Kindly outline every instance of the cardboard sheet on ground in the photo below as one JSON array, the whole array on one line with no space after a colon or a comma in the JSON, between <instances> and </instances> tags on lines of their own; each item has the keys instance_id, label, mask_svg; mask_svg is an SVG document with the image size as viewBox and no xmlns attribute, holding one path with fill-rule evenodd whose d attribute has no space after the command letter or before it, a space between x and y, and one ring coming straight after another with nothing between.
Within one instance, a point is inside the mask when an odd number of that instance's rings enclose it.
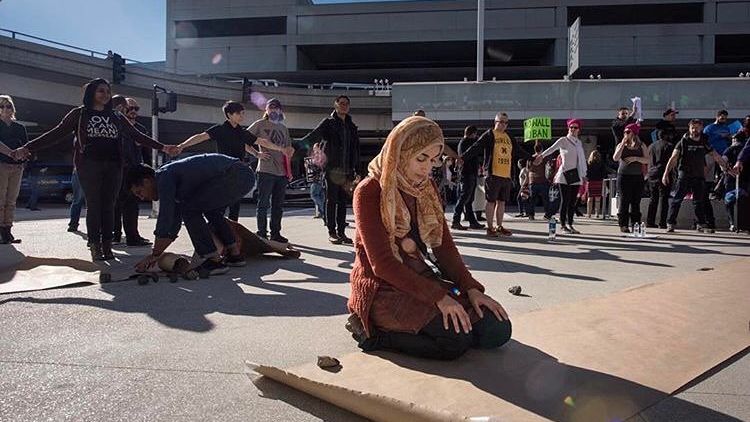
<instances>
[{"instance_id":1,"label":"cardboard sheet on ground","mask_svg":"<svg viewBox=\"0 0 750 422\"><path fill-rule=\"evenodd\" d=\"M527 420L588 421L624 420L667 396L710 369L750 346L750 284L746 281L750 270L750 259L743 259L709 272L699 272L661 283L648 285L602 297L528 313L514 317L514 339L502 349L491 351L473 350L455 362L428 361L389 353L374 354L354 353L341 357L341 370L329 372L312 363L287 370L249 364L256 372L376 421L469 420L523 421Z\"/></svg>"},{"instance_id":2,"label":"cardboard sheet on ground","mask_svg":"<svg viewBox=\"0 0 750 422\"><path fill-rule=\"evenodd\" d=\"M113 280L126 280L133 272L133 266L139 257L118 257L118 261L95 263L79 259L71 258L61 259L53 258L21 257L11 262L0 262L0 294L18 292L22 292L55 288L80 284L98 284L101 271L111 273Z\"/></svg>"}]
</instances>

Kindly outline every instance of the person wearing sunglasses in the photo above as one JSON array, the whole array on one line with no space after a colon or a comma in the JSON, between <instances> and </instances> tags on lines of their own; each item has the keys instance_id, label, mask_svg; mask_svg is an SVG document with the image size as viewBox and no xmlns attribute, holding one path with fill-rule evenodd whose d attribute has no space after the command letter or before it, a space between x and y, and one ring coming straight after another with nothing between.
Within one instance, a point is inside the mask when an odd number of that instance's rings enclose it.
<instances>
[{"instance_id":1,"label":"person wearing sunglasses","mask_svg":"<svg viewBox=\"0 0 750 422\"><path fill-rule=\"evenodd\" d=\"M127 246L135 247L140 246L147 246L152 243L140 235L138 230L139 200L123 184L115 206L115 219L113 240L116 244L122 241L123 228ZM143 163L143 150L130 136L123 136L123 156L125 163L123 170L123 180L127 176L129 169ZM132 98L124 98L124 102L119 107L115 106L139 132L149 134L148 129L136 121L140 107L136 100Z\"/></svg>"},{"instance_id":2,"label":"person wearing sunglasses","mask_svg":"<svg viewBox=\"0 0 750 422\"><path fill-rule=\"evenodd\" d=\"M631 123L625 127L622 139L617 146L613 155L613 160L619 162L617 177L618 194L620 198L620 204L618 212L618 224L622 233L630 233L629 227L633 224L641 222L640 204L644 186L643 169L642 165L648 164L647 151L645 144L639 139L640 126L636 123Z\"/></svg>"},{"instance_id":3,"label":"person wearing sunglasses","mask_svg":"<svg viewBox=\"0 0 750 422\"><path fill-rule=\"evenodd\" d=\"M487 176L485 182L485 195L487 202L486 209L487 229L486 233L488 237L512 236L512 232L502 226L505 209L505 203L511 199L511 192L513 184L511 177L512 164L521 158L531 159L532 155L523 149L513 137L509 136L506 132L509 124L507 113L500 112L495 116L494 128L486 131L480 137L461 157L465 160L469 160L480 153L484 154L483 168ZM497 221L497 226L493 225L493 220Z\"/></svg>"},{"instance_id":4,"label":"person wearing sunglasses","mask_svg":"<svg viewBox=\"0 0 750 422\"><path fill-rule=\"evenodd\" d=\"M559 150L561 162L553 180L559 186L561 199L560 209L561 231L566 234L580 234L573 224L577 199L577 193L582 183L586 180L587 168L587 162L579 135L582 127L582 120L573 118L567 121L568 134L560 138L550 147L535 157L534 164L539 165L546 157Z\"/></svg>"},{"instance_id":5,"label":"person wearing sunglasses","mask_svg":"<svg viewBox=\"0 0 750 422\"><path fill-rule=\"evenodd\" d=\"M16 158L13 150L21 147L28 142L27 132L24 126L16 122L16 110L12 97L5 95L0 95L0 244L17 243L21 241L14 238L11 232L17 200L20 189L24 165L23 161Z\"/></svg>"}]
</instances>

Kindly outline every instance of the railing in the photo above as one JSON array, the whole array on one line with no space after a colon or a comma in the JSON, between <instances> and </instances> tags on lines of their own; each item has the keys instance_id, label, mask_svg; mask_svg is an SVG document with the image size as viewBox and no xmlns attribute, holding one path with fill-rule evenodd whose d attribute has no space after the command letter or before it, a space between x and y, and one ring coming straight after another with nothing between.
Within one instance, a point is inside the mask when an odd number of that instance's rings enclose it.
<instances>
[{"instance_id":1,"label":"railing","mask_svg":"<svg viewBox=\"0 0 750 422\"><path fill-rule=\"evenodd\" d=\"M249 81L252 85L268 87L284 87L314 89L325 90L363 90L370 91L370 95L379 96L390 96L391 88L391 84L386 80L375 80L375 84L366 84L334 82L329 84L318 84L283 82L273 79L250 79ZM89 56L93 58L111 59L113 54L112 51L102 52L55 41L16 31L3 28L0 28L0 36L5 36L13 39L28 40L32 42ZM236 83L242 83L241 79L234 78L222 75L204 75L192 74L191 76L209 80ZM143 64L136 60L125 58L127 63Z\"/></svg>"},{"instance_id":2,"label":"railing","mask_svg":"<svg viewBox=\"0 0 750 422\"><path fill-rule=\"evenodd\" d=\"M109 51L105 53L80 47L43 38L20 32L3 28L0 28L0 35L4 36L8 36L13 39L26 40L33 40L33 42L63 49L73 52L87 55L94 58L105 58L103 59L111 58L113 53ZM125 58L126 61L132 63L142 63L136 60Z\"/></svg>"}]
</instances>

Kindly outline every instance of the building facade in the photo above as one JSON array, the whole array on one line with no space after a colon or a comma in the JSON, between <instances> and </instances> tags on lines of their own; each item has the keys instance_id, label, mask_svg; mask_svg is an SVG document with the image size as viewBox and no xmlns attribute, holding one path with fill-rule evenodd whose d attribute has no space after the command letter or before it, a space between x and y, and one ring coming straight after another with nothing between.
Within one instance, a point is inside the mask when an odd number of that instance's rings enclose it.
<instances>
[{"instance_id":1,"label":"building facade","mask_svg":"<svg viewBox=\"0 0 750 422\"><path fill-rule=\"evenodd\" d=\"M477 2L472 0L442 1L407 1L316 5L308 0L167 0L167 70L178 73L230 75L295 82L348 82L371 83L374 78L400 82L474 79L476 54ZM485 79L560 79L566 72L568 26L579 16L582 21L580 49L581 74L602 74L605 78L658 77L723 77L749 71L750 54L745 47L750 39L750 1L630 0L485 0Z\"/></svg>"}]
</instances>

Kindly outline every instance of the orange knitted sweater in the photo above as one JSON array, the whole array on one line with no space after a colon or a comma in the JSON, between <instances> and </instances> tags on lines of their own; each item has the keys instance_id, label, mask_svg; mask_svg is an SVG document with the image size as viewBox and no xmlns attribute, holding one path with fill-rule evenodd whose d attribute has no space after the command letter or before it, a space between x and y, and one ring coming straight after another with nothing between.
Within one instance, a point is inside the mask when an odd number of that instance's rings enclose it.
<instances>
[{"instance_id":1,"label":"orange knitted sweater","mask_svg":"<svg viewBox=\"0 0 750 422\"><path fill-rule=\"evenodd\" d=\"M447 293L447 289L432 279L422 276L394 257L380 213L380 185L376 179L365 178L355 190L353 203L356 227L355 244L355 260L350 277L351 292L348 304L349 311L358 315L362 321L367 333L371 333L370 309L378 294L378 290L386 284L394 289L427 306L433 307ZM475 288L483 292L485 288L472 277L461 258L451 236L448 226L444 221L442 245L432 251L436 258L444 277L451 281L465 294L468 290ZM399 312L404 315L401 322L407 332L427 321L417 321L421 313L416 311L411 319L409 313ZM395 300L390 294L388 300Z\"/></svg>"}]
</instances>

